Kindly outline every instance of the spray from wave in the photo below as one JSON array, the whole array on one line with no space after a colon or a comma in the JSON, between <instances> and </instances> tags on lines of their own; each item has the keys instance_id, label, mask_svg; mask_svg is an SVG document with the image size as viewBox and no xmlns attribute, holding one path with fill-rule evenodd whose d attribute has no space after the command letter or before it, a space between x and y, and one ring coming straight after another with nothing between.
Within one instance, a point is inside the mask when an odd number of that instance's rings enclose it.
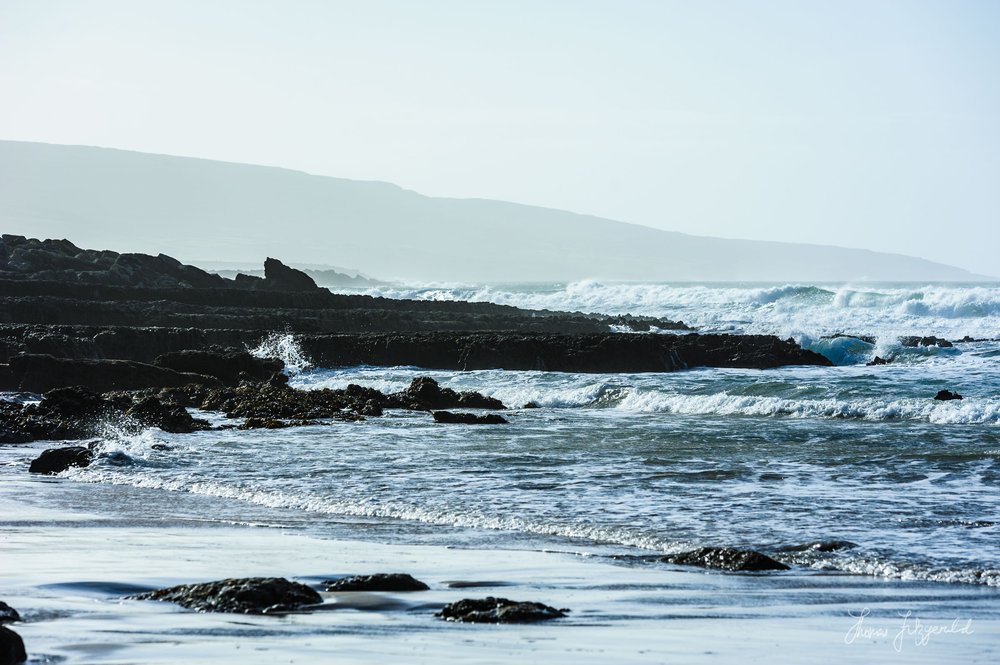
<instances>
[{"instance_id":1,"label":"spray from wave","mask_svg":"<svg viewBox=\"0 0 1000 665\"><path fill-rule=\"evenodd\" d=\"M295 376L313 367L312 363L303 351L295 336L290 333L272 333L263 339L257 346L247 351L252 355L259 358L270 358L282 360L284 364L284 372L289 376Z\"/></svg>"}]
</instances>

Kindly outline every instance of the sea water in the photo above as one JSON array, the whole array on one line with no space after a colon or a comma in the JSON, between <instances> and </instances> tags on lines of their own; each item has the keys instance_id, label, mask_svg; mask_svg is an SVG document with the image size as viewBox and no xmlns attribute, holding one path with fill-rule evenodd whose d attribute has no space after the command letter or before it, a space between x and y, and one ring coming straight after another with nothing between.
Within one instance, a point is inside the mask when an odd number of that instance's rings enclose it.
<instances>
[{"instance_id":1,"label":"sea water","mask_svg":"<svg viewBox=\"0 0 1000 665\"><path fill-rule=\"evenodd\" d=\"M170 511L171 496L212 497L203 519L218 518L220 501L230 516L303 527L318 536L471 547L575 551L627 561L706 545L754 548L804 570L1000 587L1000 288L996 285L733 285L606 284L583 282L569 285L380 287L369 292L397 297L487 300L526 307L651 315L679 319L705 330L789 335L834 360L834 367L789 367L770 370L698 369L667 374L580 374L498 370L457 373L406 367L312 368L289 337L267 342L257 352L286 354L295 368L292 384L303 389L336 388L356 383L389 392L405 388L413 377L428 375L456 390L477 390L507 403L509 426L437 425L426 413L389 410L385 417L280 430L218 431L173 436L152 429L139 436L110 436L101 444L107 455L89 468L66 472L73 480L143 487L166 497L159 509ZM979 340L946 346L904 347L898 337L910 335ZM810 542L842 540L850 545L827 553L798 547ZM934 401L942 388L963 394L961 401ZM892 361L888 365L866 366L876 354ZM829 336L836 333L864 336L870 340Z\"/></svg>"}]
</instances>

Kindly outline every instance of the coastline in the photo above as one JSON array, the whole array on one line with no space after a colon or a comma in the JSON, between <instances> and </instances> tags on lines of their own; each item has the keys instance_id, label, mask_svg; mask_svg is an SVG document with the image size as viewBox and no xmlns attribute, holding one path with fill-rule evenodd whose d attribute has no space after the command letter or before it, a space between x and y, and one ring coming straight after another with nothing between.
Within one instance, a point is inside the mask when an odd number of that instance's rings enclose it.
<instances>
[{"instance_id":1,"label":"coastline","mask_svg":"<svg viewBox=\"0 0 1000 665\"><path fill-rule=\"evenodd\" d=\"M225 662L396 662L565 662L569 663L754 661L801 663L828 662L832 654L844 662L993 662L1000 653L1000 590L989 587L889 580L803 570L764 575L742 575L624 564L571 552L452 548L445 546L385 544L364 540L316 537L303 525L258 522L254 525L184 519L184 502L206 498L132 487L77 483L65 478L31 477L15 463L7 447L1 474L0 598L19 610L26 621L12 626L23 637L34 663L57 657L68 663ZM139 588L251 575L282 575L312 584L332 576L405 571L430 584L430 592L323 594L330 610L276 617L195 613L167 603L120 600ZM448 601L491 595L534 600L572 609L568 618L541 625L457 625L435 618L432 613ZM449 588L452 581L503 582L504 586ZM177 517L156 512L155 498L175 505Z\"/></svg>"}]
</instances>

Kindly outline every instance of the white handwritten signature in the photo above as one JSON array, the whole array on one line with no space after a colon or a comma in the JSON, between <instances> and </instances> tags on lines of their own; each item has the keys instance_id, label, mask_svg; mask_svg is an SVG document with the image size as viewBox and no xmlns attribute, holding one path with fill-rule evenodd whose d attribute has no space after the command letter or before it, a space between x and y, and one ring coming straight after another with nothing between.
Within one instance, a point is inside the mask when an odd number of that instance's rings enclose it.
<instances>
[{"instance_id":1,"label":"white handwritten signature","mask_svg":"<svg viewBox=\"0 0 1000 665\"><path fill-rule=\"evenodd\" d=\"M933 636L947 634L973 634L971 618L963 621L957 618L949 623L926 623L914 616L911 610L898 614L902 620L899 630L893 638L892 645L896 652L901 652L905 644L911 643L916 646L926 646ZM844 638L845 644L852 644L860 638L870 640L889 638L889 628L869 625L865 623L871 612L869 608L865 607L858 613L848 611L849 616L857 620L849 629Z\"/></svg>"}]
</instances>

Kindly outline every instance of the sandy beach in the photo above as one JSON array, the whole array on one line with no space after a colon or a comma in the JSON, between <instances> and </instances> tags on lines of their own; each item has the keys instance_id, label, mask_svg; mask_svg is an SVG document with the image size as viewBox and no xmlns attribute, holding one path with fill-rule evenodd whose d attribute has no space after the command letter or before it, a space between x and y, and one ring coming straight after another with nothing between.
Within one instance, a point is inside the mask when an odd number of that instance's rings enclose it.
<instances>
[{"instance_id":1,"label":"sandy beach","mask_svg":"<svg viewBox=\"0 0 1000 665\"><path fill-rule=\"evenodd\" d=\"M897 581L799 571L767 575L742 575L686 571L666 566L632 565L569 552L458 549L436 546L406 546L308 536L303 526L234 524L225 517L216 522L161 517L142 509L156 491L32 477L16 466L18 454L7 448L0 485L0 598L19 610L25 622L12 625L25 639L31 662L101 663L450 662L571 662L575 663L750 662L825 663L834 655L841 662L995 662L1000 648L1000 590L980 586ZM411 593L323 593L329 611L273 617L195 613L165 602L122 600L128 593L174 584L243 576L284 576L311 584L347 574L405 571L430 584L431 591ZM434 617L435 610L456 599L489 595L539 601L572 610L568 618L542 625L492 626L450 624ZM206 499L179 494L168 498L181 516L186 502ZM480 582L481 588L452 588L455 582Z\"/></svg>"}]
</instances>

